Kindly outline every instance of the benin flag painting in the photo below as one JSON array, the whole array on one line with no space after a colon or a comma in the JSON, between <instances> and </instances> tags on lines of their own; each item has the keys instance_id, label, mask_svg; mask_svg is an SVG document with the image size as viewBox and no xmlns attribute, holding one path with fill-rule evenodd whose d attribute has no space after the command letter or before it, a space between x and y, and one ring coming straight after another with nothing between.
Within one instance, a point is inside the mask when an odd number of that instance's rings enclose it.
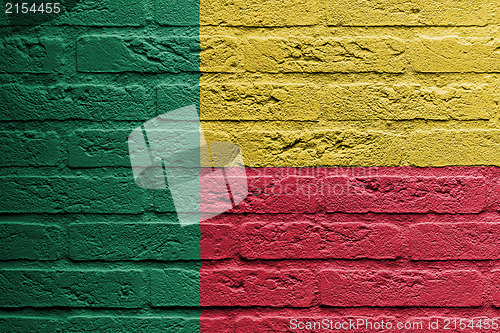
<instances>
[{"instance_id":1,"label":"benin flag painting","mask_svg":"<svg viewBox=\"0 0 500 333\"><path fill-rule=\"evenodd\" d=\"M477 0L83 0L61 5L60 12L31 20L21 12L0 14L0 136L0 332L202 332L206 333L297 332L490 332L500 328L500 2Z\"/></svg>"}]
</instances>

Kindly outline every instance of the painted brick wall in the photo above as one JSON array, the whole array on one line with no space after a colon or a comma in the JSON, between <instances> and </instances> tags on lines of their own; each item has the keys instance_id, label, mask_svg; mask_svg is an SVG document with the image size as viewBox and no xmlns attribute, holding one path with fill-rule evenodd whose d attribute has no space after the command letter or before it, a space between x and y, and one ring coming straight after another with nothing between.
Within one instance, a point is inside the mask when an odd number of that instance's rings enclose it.
<instances>
[{"instance_id":1,"label":"painted brick wall","mask_svg":"<svg viewBox=\"0 0 500 333\"><path fill-rule=\"evenodd\" d=\"M290 328L290 320L362 320L425 324L418 332L428 331L427 322L438 320L442 330L447 319L500 318L500 130L498 114L500 98L500 4L495 1L471 0L406 1L392 0L286 0L79 0L65 1L61 15L0 15L0 332L300 332ZM228 141L240 144L247 168L250 195L237 207L198 226L180 227L169 191L151 191L137 187L132 176L126 141L130 131L156 115L193 103L197 105L207 141ZM470 327L455 332L493 331Z\"/></svg>"},{"instance_id":2,"label":"painted brick wall","mask_svg":"<svg viewBox=\"0 0 500 333\"><path fill-rule=\"evenodd\" d=\"M131 171L126 139L133 129L149 119L177 107L174 103L185 103L183 96L157 99L162 87L172 89L181 86L199 86L199 1L178 1L78 0L64 2L60 15L5 15L3 7L0 16L0 156L1 210L0 226L0 332L200 332L199 281L200 253L200 226L180 227L169 191L145 191L135 185ZM198 89L192 89L187 95L191 104L199 99Z\"/></svg>"}]
</instances>

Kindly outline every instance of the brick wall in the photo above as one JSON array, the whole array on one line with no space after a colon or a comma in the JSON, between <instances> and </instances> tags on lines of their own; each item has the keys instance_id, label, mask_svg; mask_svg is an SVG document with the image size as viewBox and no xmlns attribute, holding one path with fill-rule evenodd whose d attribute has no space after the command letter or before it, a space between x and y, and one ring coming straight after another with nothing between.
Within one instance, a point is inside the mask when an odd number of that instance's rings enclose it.
<instances>
[{"instance_id":1,"label":"brick wall","mask_svg":"<svg viewBox=\"0 0 500 333\"><path fill-rule=\"evenodd\" d=\"M200 284L202 331L247 332L297 332L290 319L313 322L327 318L337 322L360 319L391 322L397 332L396 323L423 323L422 329L406 329L413 332L432 331L427 324L439 320L439 331L445 330L446 320L499 317L497 294L498 244L494 229L498 220L498 113L500 64L498 56L498 3L481 1L200 1L201 66L200 91L201 118L206 129L223 134L241 146L248 169L250 196L232 212L212 219L232 229L224 232L233 244L222 259L201 261ZM336 331L379 331L363 326L356 330L342 329ZM218 56L217 73L210 70ZM486 331L476 326L470 332Z\"/></svg>"},{"instance_id":2,"label":"brick wall","mask_svg":"<svg viewBox=\"0 0 500 333\"><path fill-rule=\"evenodd\" d=\"M227 246L216 260L202 260L201 273L202 328L208 332L220 330L229 322L232 326L226 332L295 332L290 327L292 318L305 322L327 319L339 322L359 319L397 323L423 323L424 327L413 332L429 331L427 324L439 319L441 330L448 319L498 318L498 238L497 234L499 169L490 167L454 167L438 168L383 167L375 169L355 168L304 168L298 169L280 168L248 169L251 196L230 214L220 215L210 222L227 226L216 233L202 224L202 240L210 234L219 235ZM372 331L362 325L357 331ZM475 328L469 332L487 331Z\"/></svg>"},{"instance_id":3,"label":"brick wall","mask_svg":"<svg viewBox=\"0 0 500 333\"><path fill-rule=\"evenodd\" d=\"M83 0L64 2L60 15L0 15L0 183L0 332L297 332L289 321L358 320L425 324L419 331L430 331L427 324L438 319L441 330L449 319L452 332L481 332L482 328L453 329L453 319L500 318L500 225L500 148L498 113L500 77L500 5L494 1L470 0L409 1L239 0L148 0L138 1ZM196 226L180 227L169 191L144 190L135 185L128 156L127 135L146 120L188 104L198 105L206 140L235 142L241 147L247 169L250 196L234 209ZM358 331L372 331L363 325Z\"/></svg>"}]
</instances>

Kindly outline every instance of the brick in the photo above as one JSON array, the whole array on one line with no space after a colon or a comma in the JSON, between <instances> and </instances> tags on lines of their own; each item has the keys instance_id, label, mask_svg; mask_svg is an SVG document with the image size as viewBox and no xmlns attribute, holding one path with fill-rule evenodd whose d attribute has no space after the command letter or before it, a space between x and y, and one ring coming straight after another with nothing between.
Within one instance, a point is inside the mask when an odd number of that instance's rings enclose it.
<instances>
[{"instance_id":1,"label":"brick","mask_svg":"<svg viewBox=\"0 0 500 333\"><path fill-rule=\"evenodd\" d=\"M38 317L32 316L28 317L16 316L10 316L8 317L0 317L0 331L6 333L28 332L35 333L41 333L60 332L62 327L63 322L62 322L55 318L51 317Z\"/></svg>"},{"instance_id":2,"label":"brick","mask_svg":"<svg viewBox=\"0 0 500 333\"><path fill-rule=\"evenodd\" d=\"M436 167L454 165L481 166L485 165L500 166L500 131L495 129L448 130L439 130L421 131L415 131L408 136L408 153L410 165L417 166L431 166Z\"/></svg>"},{"instance_id":3,"label":"brick","mask_svg":"<svg viewBox=\"0 0 500 333\"><path fill-rule=\"evenodd\" d=\"M137 1L121 0L80 0L75 7L68 11L64 15L57 18L54 23L58 25L89 26L140 26L146 24L146 19L145 2L141 0Z\"/></svg>"},{"instance_id":4,"label":"brick","mask_svg":"<svg viewBox=\"0 0 500 333\"><path fill-rule=\"evenodd\" d=\"M200 97L200 89L198 85L194 86L185 84L164 84L157 86L156 95L157 114L161 114L184 107L190 105L196 105L199 109Z\"/></svg>"},{"instance_id":5,"label":"brick","mask_svg":"<svg viewBox=\"0 0 500 333\"><path fill-rule=\"evenodd\" d=\"M200 223L200 259L209 259L213 260L220 259L226 259L232 257L236 252L237 243L236 234L235 234L232 226L227 224L215 224L204 221Z\"/></svg>"},{"instance_id":6,"label":"brick","mask_svg":"<svg viewBox=\"0 0 500 333\"><path fill-rule=\"evenodd\" d=\"M318 189L318 195L323 198L322 205L329 212L339 212L362 213L372 212L383 213L479 213L485 209L491 199L490 190L483 177L469 177L457 176L453 177L391 176L380 175L373 177L360 177L352 178L339 176L327 177Z\"/></svg>"},{"instance_id":7,"label":"brick","mask_svg":"<svg viewBox=\"0 0 500 333\"><path fill-rule=\"evenodd\" d=\"M301 320L293 316L293 318L275 317L264 317L244 316L240 316L236 318L235 323L236 328L233 332L241 333L250 331L269 332L291 332L293 324L292 326L292 319ZM296 327L292 330L298 332L305 331L299 329Z\"/></svg>"},{"instance_id":8,"label":"brick","mask_svg":"<svg viewBox=\"0 0 500 333\"><path fill-rule=\"evenodd\" d=\"M72 270L0 270L0 306L9 308L24 307L52 307L56 306L67 307L92 307L137 308L143 306L146 283L146 275L140 270L86 270L82 271Z\"/></svg>"},{"instance_id":9,"label":"brick","mask_svg":"<svg viewBox=\"0 0 500 333\"><path fill-rule=\"evenodd\" d=\"M104 333L129 332L137 332L160 333L168 332L177 333L191 333L200 331L200 324L198 318L191 318L182 316L178 317L150 316L123 316L112 315L108 316L77 316L69 318L68 329L64 332L72 332L76 333L85 332L99 332Z\"/></svg>"},{"instance_id":10,"label":"brick","mask_svg":"<svg viewBox=\"0 0 500 333\"><path fill-rule=\"evenodd\" d=\"M491 286L492 290L491 288L492 302L494 307L500 307L500 270L496 269L492 270L490 278Z\"/></svg>"},{"instance_id":11,"label":"brick","mask_svg":"<svg viewBox=\"0 0 500 333\"><path fill-rule=\"evenodd\" d=\"M262 27L305 26L319 24L319 1L295 0L282 1L278 0L272 0L264 2L255 0L248 1L238 0L235 1L223 0L200 1L200 21L201 25L231 26L239 26Z\"/></svg>"},{"instance_id":12,"label":"brick","mask_svg":"<svg viewBox=\"0 0 500 333\"><path fill-rule=\"evenodd\" d=\"M31 131L18 132L8 131L2 131L0 134L0 154L2 158L0 161L0 166L57 166L61 161L63 150L60 144L62 140L57 133L52 131L47 132Z\"/></svg>"},{"instance_id":13,"label":"brick","mask_svg":"<svg viewBox=\"0 0 500 333\"><path fill-rule=\"evenodd\" d=\"M355 26L467 26L486 25L488 20L485 1L481 0L475 0L464 2L453 0L439 0L435 1L421 0L410 1L396 0L381 1L375 2L367 0L342 0L338 1L330 1L328 9L327 21L327 25Z\"/></svg>"},{"instance_id":14,"label":"brick","mask_svg":"<svg viewBox=\"0 0 500 333\"><path fill-rule=\"evenodd\" d=\"M195 37L176 37L160 38L132 36L125 38L113 35L88 35L78 39L77 54L77 71L94 73L105 72L111 73L128 72L155 73L162 73L199 72L199 39Z\"/></svg>"},{"instance_id":15,"label":"brick","mask_svg":"<svg viewBox=\"0 0 500 333\"><path fill-rule=\"evenodd\" d=\"M394 259L400 254L401 241L398 229L390 224L339 223L323 223L319 225L307 222L294 222L292 223L245 223L240 230L241 254L244 258L251 259L355 259L359 258Z\"/></svg>"},{"instance_id":16,"label":"brick","mask_svg":"<svg viewBox=\"0 0 500 333\"><path fill-rule=\"evenodd\" d=\"M414 70L418 72L437 73L496 73L500 72L500 55L498 51L500 44L500 40L495 38L471 37L466 37L449 36L445 37L421 37L411 42L410 49L410 54L411 64Z\"/></svg>"},{"instance_id":17,"label":"brick","mask_svg":"<svg viewBox=\"0 0 500 333\"><path fill-rule=\"evenodd\" d=\"M436 307L471 307L483 305L483 279L477 271L451 270L437 272L412 270L404 271L376 271L354 270L350 271L332 270L325 270L319 273L319 281L320 301L322 305L343 307L376 306L413 306Z\"/></svg>"},{"instance_id":18,"label":"brick","mask_svg":"<svg viewBox=\"0 0 500 333\"><path fill-rule=\"evenodd\" d=\"M205 122L200 124L203 131L204 137L205 135L205 140L210 143L211 142L229 142L231 141L230 137L227 133L221 132L223 131L217 132L213 131L204 129L204 125L207 123Z\"/></svg>"},{"instance_id":19,"label":"brick","mask_svg":"<svg viewBox=\"0 0 500 333\"><path fill-rule=\"evenodd\" d=\"M66 253L66 236L64 232L60 227L53 225L32 224L24 223L0 223L0 260L20 259L39 260L53 260L61 258Z\"/></svg>"},{"instance_id":20,"label":"brick","mask_svg":"<svg viewBox=\"0 0 500 333\"><path fill-rule=\"evenodd\" d=\"M148 190L148 202L153 211L160 213L177 213L178 209L176 209L172 196L169 190L154 191ZM197 210L192 216L197 219L199 219L199 213ZM189 201L192 205L196 205L197 200L192 200L194 201ZM183 208L179 207L179 212L183 209L188 209L191 207ZM192 211L187 213L193 213Z\"/></svg>"},{"instance_id":21,"label":"brick","mask_svg":"<svg viewBox=\"0 0 500 333\"><path fill-rule=\"evenodd\" d=\"M143 205L146 197L145 191L136 186L132 178L104 177L98 178L76 177L2 177L1 182L3 187L0 196L0 211L6 213L77 213L81 212L90 213L128 213L135 214L143 212Z\"/></svg>"},{"instance_id":22,"label":"brick","mask_svg":"<svg viewBox=\"0 0 500 333\"><path fill-rule=\"evenodd\" d=\"M201 211L205 202L200 200L200 197L194 196L181 196L181 192L177 188L178 197L179 201L177 202L177 206L174 204L172 195L169 188L172 185L167 184L167 188L163 190L145 190L148 205L152 211L160 213L177 213L178 218L183 213L183 221L191 221L196 224L199 223L201 216ZM199 177L200 173L200 169L191 169L190 173L185 173L189 177ZM168 178L167 176L167 183L174 184L181 184L179 183L187 178L180 180L174 177Z\"/></svg>"},{"instance_id":23,"label":"brick","mask_svg":"<svg viewBox=\"0 0 500 333\"><path fill-rule=\"evenodd\" d=\"M332 84L327 86L321 99L323 113L321 118L331 120L376 120L380 119L389 120L413 120L418 119L441 120L490 120L495 113L496 106L491 88L487 85L481 85L465 83L452 84L444 87L439 87L417 84L386 84L356 83L354 84Z\"/></svg>"},{"instance_id":24,"label":"brick","mask_svg":"<svg viewBox=\"0 0 500 333\"><path fill-rule=\"evenodd\" d=\"M127 138L132 130L77 130L70 137L68 162L70 167L92 167L115 166L130 166L130 158L128 152Z\"/></svg>"},{"instance_id":25,"label":"brick","mask_svg":"<svg viewBox=\"0 0 500 333\"><path fill-rule=\"evenodd\" d=\"M30 38L20 37L18 38L5 38L0 41L0 54L4 55L0 58L0 73L57 73L62 71L67 60L64 58L65 52L65 48L62 39L54 37L50 37Z\"/></svg>"},{"instance_id":26,"label":"brick","mask_svg":"<svg viewBox=\"0 0 500 333\"><path fill-rule=\"evenodd\" d=\"M497 246L499 238L500 225L495 223L420 223L415 225L410 226L407 234L408 242L408 254L410 259L415 260L477 260L498 259L500 256L500 250Z\"/></svg>"},{"instance_id":27,"label":"brick","mask_svg":"<svg viewBox=\"0 0 500 333\"><path fill-rule=\"evenodd\" d=\"M286 312L289 316L263 316L259 317L247 315L236 317L234 327L231 332L239 333L250 332L296 332L305 333L310 332L333 331L344 332L361 331L365 332L374 331L374 322L384 323L391 322L396 329L396 318L387 316L370 316L372 317L358 316L332 317L331 315L321 317L305 316L302 312ZM220 331L210 331L214 333Z\"/></svg>"},{"instance_id":28,"label":"brick","mask_svg":"<svg viewBox=\"0 0 500 333\"><path fill-rule=\"evenodd\" d=\"M201 306L220 306L243 307L258 306L281 307L306 307L310 306L313 300L315 292L315 285L313 273L307 270L295 269L273 270L275 269L242 269L237 267L225 269L202 269L200 273L201 295Z\"/></svg>"},{"instance_id":29,"label":"brick","mask_svg":"<svg viewBox=\"0 0 500 333\"><path fill-rule=\"evenodd\" d=\"M101 121L106 120L147 120L156 115L155 110L148 108L145 89L137 85L124 86L112 85L78 84L68 85L64 84L52 85L28 85L6 84L0 86L0 120L67 120L72 119Z\"/></svg>"},{"instance_id":30,"label":"brick","mask_svg":"<svg viewBox=\"0 0 500 333\"><path fill-rule=\"evenodd\" d=\"M256 130L250 130L237 133L236 143L240 145L247 167L274 167L329 166L371 166L375 165L384 166L400 166L405 152L402 146L401 137L392 134L379 131L369 131L365 132L347 129L332 129L326 130L278 131Z\"/></svg>"},{"instance_id":31,"label":"brick","mask_svg":"<svg viewBox=\"0 0 500 333\"><path fill-rule=\"evenodd\" d=\"M200 101L201 107L200 120L207 120L317 120L320 112L320 104L318 88L315 84L290 84L268 83L260 84L228 83L226 84L205 84L200 86Z\"/></svg>"},{"instance_id":32,"label":"brick","mask_svg":"<svg viewBox=\"0 0 500 333\"><path fill-rule=\"evenodd\" d=\"M405 44L401 39L390 37L374 37L337 38L329 37L291 37L287 39L270 37L253 37L248 39L245 49L245 65L247 70L251 72L267 72L271 73L302 72L309 73L328 72L368 72L391 73L402 73L405 69L403 58L406 48Z\"/></svg>"},{"instance_id":33,"label":"brick","mask_svg":"<svg viewBox=\"0 0 500 333\"><path fill-rule=\"evenodd\" d=\"M270 177L248 177L248 188L249 194L244 201L232 210L232 212L239 213L314 213L319 211L318 200L316 196L309 194L310 189L316 184L316 180L312 177L299 177L292 176L282 179L273 179Z\"/></svg>"},{"instance_id":34,"label":"brick","mask_svg":"<svg viewBox=\"0 0 500 333\"><path fill-rule=\"evenodd\" d=\"M70 238L70 257L75 260L185 260L200 259L200 229L199 225L182 226L178 223L92 223L72 223L69 228Z\"/></svg>"},{"instance_id":35,"label":"brick","mask_svg":"<svg viewBox=\"0 0 500 333\"><path fill-rule=\"evenodd\" d=\"M172 26L198 26L200 23L200 1L196 0L185 0L181 1L171 0L156 0L154 4L154 13L156 22L161 25Z\"/></svg>"},{"instance_id":36,"label":"brick","mask_svg":"<svg viewBox=\"0 0 500 333\"><path fill-rule=\"evenodd\" d=\"M243 71L244 58L241 43L236 37L217 35L200 35L200 50L199 54L200 58L200 68L201 72L216 73L230 73Z\"/></svg>"},{"instance_id":37,"label":"brick","mask_svg":"<svg viewBox=\"0 0 500 333\"><path fill-rule=\"evenodd\" d=\"M206 315L199 318L200 322L200 326L201 332L205 332L228 333L237 333L235 325L235 319L231 319L226 316L219 316L215 317L214 315L210 314ZM202 311L202 315L204 314Z\"/></svg>"},{"instance_id":38,"label":"brick","mask_svg":"<svg viewBox=\"0 0 500 333\"><path fill-rule=\"evenodd\" d=\"M198 270L179 269L172 268L164 270L152 270L150 286L151 290L151 305L154 307L170 307L174 306L185 307L196 307L200 306L200 276Z\"/></svg>"}]
</instances>

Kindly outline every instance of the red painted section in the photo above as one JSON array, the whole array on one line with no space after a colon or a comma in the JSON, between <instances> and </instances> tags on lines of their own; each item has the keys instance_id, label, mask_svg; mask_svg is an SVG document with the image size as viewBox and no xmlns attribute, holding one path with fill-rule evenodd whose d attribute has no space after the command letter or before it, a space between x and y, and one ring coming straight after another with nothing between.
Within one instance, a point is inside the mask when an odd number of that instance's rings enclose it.
<instances>
[{"instance_id":1,"label":"red painted section","mask_svg":"<svg viewBox=\"0 0 500 333\"><path fill-rule=\"evenodd\" d=\"M492 172L486 168L443 168L438 171L433 168L415 168L402 167L398 168L356 168L325 168L266 168L265 172L258 169L248 169L248 182L251 195L234 209L234 213L308 213L322 211L331 212L364 213L371 212L384 213L477 213L487 208L496 194L496 188L485 179Z\"/></svg>"},{"instance_id":2,"label":"red painted section","mask_svg":"<svg viewBox=\"0 0 500 333\"><path fill-rule=\"evenodd\" d=\"M421 168L399 167L395 168L280 168L247 169L249 196L234 209L201 223L201 245L202 265L200 273L202 315L201 319L202 332L316 332L291 328L290 319L306 321L329 318L334 324L350 318L376 321L383 317L395 324L421 320L426 326L438 319L441 331L449 320L491 319L500 317L500 276L497 263L500 258L500 202L499 197L500 167L467 167ZM452 324L446 332L481 332L481 329L454 329ZM413 332L432 332L437 330L424 327ZM383 331L364 328L357 331ZM350 331L334 329L338 332Z\"/></svg>"},{"instance_id":3,"label":"red painted section","mask_svg":"<svg viewBox=\"0 0 500 333\"><path fill-rule=\"evenodd\" d=\"M500 258L500 223L492 223L470 222L464 223L458 222L456 223L418 223L407 228L405 238L407 241L408 257L413 260L496 260Z\"/></svg>"},{"instance_id":4,"label":"red painted section","mask_svg":"<svg viewBox=\"0 0 500 333\"><path fill-rule=\"evenodd\" d=\"M252 222L241 225L239 234L241 241L240 254L242 258L249 259L352 259L359 258L394 259L401 254L401 237L399 228L393 225L380 223L368 224L356 222L352 223L332 223L324 222L320 223L308 222L279 222L270 224L265 222Z\"/></svg>"},{"instance_id":5,"label":"red painted section","mask_svg":"<svg viewBox=\"0 0 500 333\"><path fill-rule=\"evenodd\" d=\"M203 296L201 299L201 306L226 306L239 307L258 306L281 307L307 307L311 305L314 296L315 288L315 277L313 272L303 269L277 270L268 268L264 269L246 268L239 268L230 266L225 269L205 269L200 272L201 283L204 288Z\"/></svg>"},{"instance_id":6,"label":"red painted section","mask_svg":"<svg viewBox=\"0 0 500 333\"><path fill-rule=\"evenodd\" d=\"M386 307L403 306L464 307L481 306L483 299L483 288L484 282L480 273L475 270L461 270L431 271L407 270L403 271L395 270L372 271L366 270L324 270L318 273L319 289L319 301L321 305L346 307L367 306L382 306Z\"/></svg>"}]
</instances>

